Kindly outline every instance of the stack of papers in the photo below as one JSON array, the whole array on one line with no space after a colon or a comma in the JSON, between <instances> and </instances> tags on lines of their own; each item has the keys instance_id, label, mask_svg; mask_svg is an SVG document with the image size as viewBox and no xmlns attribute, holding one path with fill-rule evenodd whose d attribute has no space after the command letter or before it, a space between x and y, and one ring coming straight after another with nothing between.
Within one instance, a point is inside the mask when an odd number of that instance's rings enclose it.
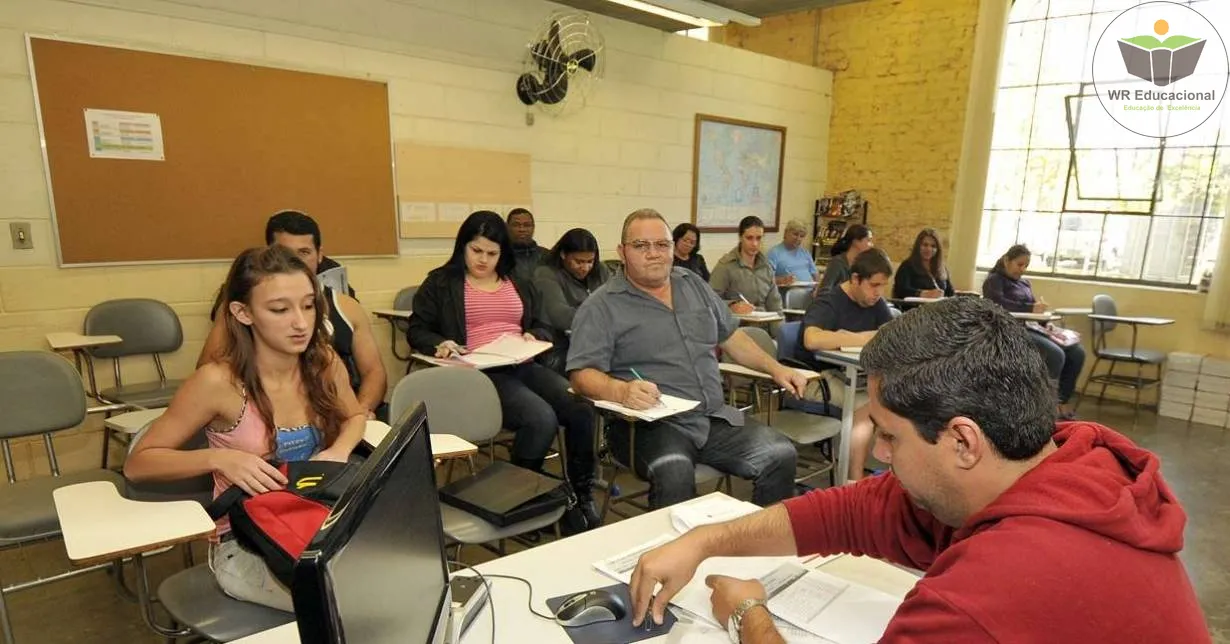
<instances>
[{"instance_id":1,"label":"stack of papers","mask_svg":"<svg viewBox=\"0 0 1230 644\"><path fill-rule=\"evenodd\" d=\"M708 575L717 574L743 579L759 579L764 586L769 599L767 605L783 633L803 631L811 635L798 641L818 641L839 644L863 644L879 640L901 602L898 598L862 585L846 581L823 572L804 567L798 557L713 557L703 562L690 582L671 600L671 604L699 623L712 628L723 628L712 616L710 598L711 592L704 581ZM594 564L597 571L628 584L641 555L674 539L675 535L663 535L640 546ZM787 636L787 641L796 641L795 637ZM700 627L698 635L705 631Z\"/></svg>"},{"instance_id":2,"label":"stack of papers","mask_svg":"<svg viewBox=\"0 0 1230 644\"><path fill-rule=\"evenodd\" d=\"M782 317L781 312L763 311L753 311L749 313L739 314L735 316L741 319L754 320L763 320L776 319Z\"/></svg>"},{"instance_id":3,"label":"stack of papers","mask_svg":"<svg viewBox=\"0 0 1230 644\"><path fill-rule=\"evenodd\" d=\"M600 400L594 401L596 407L617 413L626 417L651 422L694 409L699 405L699 401L689 400L673 396L662 394L658 406L643 410L635 410L618 403Z\"/></svg>"},{"instance_id":4,"label":"stack of papers","mask_svg":"<svg viewBox=\"0 0 1230 644\"><path fill-rule=\"evenodd\" d=\"M856 355L861 354L862 347L840 347L839 350L841 353L856 354Z\"/></svg>"},{"instance_id":5,"label":"stack of papers","mask_svg":"<svg viewBox=\"0 0 1230 644\"><path fill-rule=\"evenodd\" d=\"M672 506L670 513L672 525L678 532L683 533L700 526L725 522L757 512L762 508L754 504L725 496L707 497L697 501Z\"/></svg>"}]
</instances>

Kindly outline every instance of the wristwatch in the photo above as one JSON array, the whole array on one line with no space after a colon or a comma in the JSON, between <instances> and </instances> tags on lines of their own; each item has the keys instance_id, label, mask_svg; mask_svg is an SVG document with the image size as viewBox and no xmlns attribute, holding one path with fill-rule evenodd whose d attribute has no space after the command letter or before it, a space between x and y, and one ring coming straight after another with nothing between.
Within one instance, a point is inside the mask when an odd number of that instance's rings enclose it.
<instances>
[{"instance_id":1,"label":"wristwatch","mask_svg":"<svg viewBox=\"0 0 1230 644\"><path fill-rule=\"evenodd\" d=\"M730 617L728 623L728 633L732 644L740 644L741 640L741 630L743 618L746 613L754 607L766 605L763 600L752 598L744 600L737 605Z\"/></svg>"}]
</instances>

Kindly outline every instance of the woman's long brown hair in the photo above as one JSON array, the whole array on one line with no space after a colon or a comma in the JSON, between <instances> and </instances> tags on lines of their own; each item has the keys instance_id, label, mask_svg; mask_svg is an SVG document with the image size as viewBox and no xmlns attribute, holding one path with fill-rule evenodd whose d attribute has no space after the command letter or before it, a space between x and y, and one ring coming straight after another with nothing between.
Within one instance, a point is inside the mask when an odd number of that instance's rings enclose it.
<instances>
[{"instance_id":1,"label":"woman's long brown hair","mask_svg":"<svg viewBox=\"0 0 1230 644\"><path fill-rule=\"evenodd\" d=\"M943 259L943 249L937 231L931 228L924 228L917 235L913 245L911 253L907 261L912 262L917 268L927 272L934 280L947 280L947 271ZM931 239L937 249L929 263L924 262L921 255L921 244L927 238Z\"/></svg>"},{"instance_id":2,"label":"woman's long brown hair","mask_svg":"<svg viewBox=\"0 0 1230 644\"><path fill-rule=\"evenodd\" d=\"M251 308L251 292L260 282L274 275L301 273L307 277L315 294L313 333L306 349L299 357L300 377L314 416L312 422L322 433L325 447L331 445L339 434L346 417L340 403L336 384L329 374L329 367L333 357L330 334L324 325L328 315L328 302L319 288L315 277L305 263L284 247L272 245L267 247L248 249L241 253L232 264L222 291L225 306L221 313L226 316L227 340L223 358L246 390L268 428L271 451L276 451L276 444L272 405L265 391L256 366L256 345L251 327L242 323L229 312L229 302L239 302Z\"/></svg>"}]
</instances>

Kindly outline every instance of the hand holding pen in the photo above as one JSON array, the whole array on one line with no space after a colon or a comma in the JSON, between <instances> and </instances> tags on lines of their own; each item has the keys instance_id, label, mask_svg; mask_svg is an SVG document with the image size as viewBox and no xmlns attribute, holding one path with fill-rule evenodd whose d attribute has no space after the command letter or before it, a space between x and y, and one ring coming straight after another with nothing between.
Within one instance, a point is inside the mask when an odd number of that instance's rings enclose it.
<instances>
[{"instance_id":1,"label":"hand holding pen","mask_svg":"<svg viewBox=\"0 0 1230 644\"><path fill-rule=\"evenodd\" d=\"M632 368L631 373L637 380L626 381L625 393L621 404L631 409L638 410L644 410L661 405L661 393L655 384L644 379L636 370Z\"/></svg>"},{"instance_id":2,"label":"hand holding pen","mask_svg":"<svg viewBox=\"0 0 1230 644\"><path fill-rule=\"evenodd\" d=\"M753 312L755 310L755 306L748 301L743 295L744 294L738 292L739 302L733 302L731 305L732 311L736 314L745 314Z\"/></svg>"}]
</instances>

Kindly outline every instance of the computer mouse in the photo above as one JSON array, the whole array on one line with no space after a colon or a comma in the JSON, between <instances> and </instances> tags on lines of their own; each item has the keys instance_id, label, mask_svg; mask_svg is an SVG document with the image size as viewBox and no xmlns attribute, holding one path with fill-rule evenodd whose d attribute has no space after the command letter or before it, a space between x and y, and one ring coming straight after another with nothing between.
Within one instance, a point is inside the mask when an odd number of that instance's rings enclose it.
<instances>
[{"instance_id":1,"label":"computer mouse","mask_svg":"<svg viewBox=\"0 0 1230 644\"><path fill-rule=\"evenodd\" d=\"M564 601L555 613L556 622L565 627L580 627L596 623L621 620L627 615L628 610L622 598L612 592L601 589L596 589L577 594Z\"/></svg>"}]
</instances>

